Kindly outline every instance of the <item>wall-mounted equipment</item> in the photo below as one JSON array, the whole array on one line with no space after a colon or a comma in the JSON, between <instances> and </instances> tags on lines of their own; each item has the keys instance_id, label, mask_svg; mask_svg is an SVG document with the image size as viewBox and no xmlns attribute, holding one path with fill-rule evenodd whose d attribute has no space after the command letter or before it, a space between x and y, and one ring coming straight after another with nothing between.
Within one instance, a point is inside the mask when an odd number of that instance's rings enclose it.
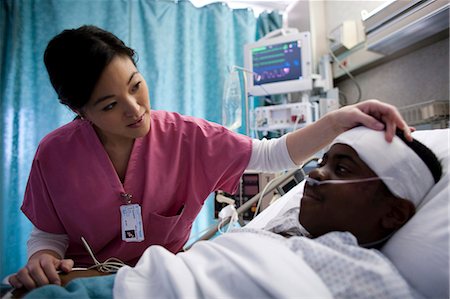
<instances>
[{"instance_id":1,"label":"wall-mounted equipment","mask_svg":"<svg viewBox=\"0 0 450 299\"><path fill-rule=\"evenodd\" d=\"M298 102L296 103L284 104L260 107L255 108L254 113L255 125L254 130L261 131L290 130L295 130L313 122L318 119L318 107L317 103L303 102Z\"/></svg>"},{"instance_id":2,"label":"wall-mounted equipment","mask_svg":"<svg viewBox=\"0 0 450 299\"><path fill-rule=\"evenodd\" d=\"M336 55L340 55L356 46L358 44L364 41L364 31L363 33L361 22L356 20L346 20L337 27L331 31L329 35L330 45L330 50Z\"/></svg>"},{"instance_id":3,"label":"wall-mounted equipment","mask_svg":"<svg viewBox=\"0 0 450 299\"><path fill-rule=\"evenodd\" d=\"M380 8L370 13L366 13L362 15L363 22L367 38L367 49L385 55L389 55L413 45L448 29L449 27L449 1L443 0L415 0L411 1L392 1Z\"/></svg>"}]
</instances>

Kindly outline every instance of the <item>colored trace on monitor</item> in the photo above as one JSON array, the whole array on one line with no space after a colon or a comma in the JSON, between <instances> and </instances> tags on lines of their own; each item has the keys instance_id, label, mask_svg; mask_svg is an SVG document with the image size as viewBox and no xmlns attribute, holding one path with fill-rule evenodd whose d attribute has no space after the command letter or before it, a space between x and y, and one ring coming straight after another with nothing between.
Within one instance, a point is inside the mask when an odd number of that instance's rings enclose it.
<instances>
[{"instance_id":1,"label":"colored trace on monitor","mask_svg":"<svg viewBox=\"0 0 450 299\"><path fill-rule=\"evenodd\" d=\"M252 54L254 78L254 85L258 85L289 80L296 80L302 78L302 69L300 60L301 52L298 41L297 41L264 46L252 49Z\"/></svg>"}]
</instances>

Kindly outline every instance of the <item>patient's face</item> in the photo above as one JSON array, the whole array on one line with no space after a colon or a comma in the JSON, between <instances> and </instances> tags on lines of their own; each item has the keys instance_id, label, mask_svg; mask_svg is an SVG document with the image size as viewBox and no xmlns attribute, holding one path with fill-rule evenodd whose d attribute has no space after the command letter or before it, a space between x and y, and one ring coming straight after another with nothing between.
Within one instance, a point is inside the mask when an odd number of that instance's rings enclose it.
<instances>
[{"instance_id":1,"label":"patient's face","mask_svg":"<svg viewBox=\"0 0 450 299\"><path fill-rule=\"evenodd\" d=\"M325 184L313 186L305 185L304 194L302 199L299 220L302 225L315 237L334 231L348 231L355 234L360 244L377 240L378 236L381 218L388 208L386 201L381 197L387 189L380 179L366 182L342 184ZM335 144L324 156L318 167L309 173L310 177L320 181L325 180L347 180L363 178L378 177L360 158L355 151L347 145ZM382 159L382 152L379 157Z\"/></svg>"}]
</instances>

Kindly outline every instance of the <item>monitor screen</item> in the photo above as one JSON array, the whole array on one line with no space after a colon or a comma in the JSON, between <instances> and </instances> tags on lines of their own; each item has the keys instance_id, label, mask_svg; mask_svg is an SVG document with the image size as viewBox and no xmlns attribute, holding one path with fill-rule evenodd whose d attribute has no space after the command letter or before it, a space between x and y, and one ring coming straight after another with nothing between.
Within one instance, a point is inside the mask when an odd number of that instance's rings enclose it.
<instances>
[{"instance_id":1,"label":"monitor screen","mask_svg":"<svg viewBox=\"0 0 450 299\"><path fill-rule=\"evenodd\" d=\"M308 32L303 32L267 39L263 39L251 44L245 45L245 68L253 72L248 81L248 91L250 95L267 95L309 90L312 90L311 67L310 37Z\"/></svg>"},{"instance_id":2,"label":"monitor screen","mask_svg":"<svg viewBox=\"0 0 450 299\"><path fill-rule=\"evenodd\" d=\"M264 46L252 49L252 55L254 78L254 85L258 85L289 80L297 80L302 78L301 59L301 49L298 41L292 41L290 42Z\"/></svg>"}]
</instances>

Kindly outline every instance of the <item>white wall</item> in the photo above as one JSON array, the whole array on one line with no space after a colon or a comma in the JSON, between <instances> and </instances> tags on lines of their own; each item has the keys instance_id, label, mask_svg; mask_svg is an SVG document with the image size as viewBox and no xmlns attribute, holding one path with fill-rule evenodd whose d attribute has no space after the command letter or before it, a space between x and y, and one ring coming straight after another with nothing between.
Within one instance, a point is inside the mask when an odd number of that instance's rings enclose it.
<instances>
[{"instance_id":1,"label":"white wall","mask_svg":"<svg viewBox=\"0 0 450 299\"><path fill-rule=\"evenodd\" d=\"M343 21L350 20L355 20L359 21L362 27L361 18L361 11L365 10L369 12L386 3L389 0L381 0L377 1L373 0L346 1L338 0L314 0L304 1L297 1L292 5L287 13L287 25L298 29L301 31L310 31L312 36L313 61L316 65L322 55L327 54L329 47L328 36L331 31L339 26Z\"/></svg>"}]
</instances>

